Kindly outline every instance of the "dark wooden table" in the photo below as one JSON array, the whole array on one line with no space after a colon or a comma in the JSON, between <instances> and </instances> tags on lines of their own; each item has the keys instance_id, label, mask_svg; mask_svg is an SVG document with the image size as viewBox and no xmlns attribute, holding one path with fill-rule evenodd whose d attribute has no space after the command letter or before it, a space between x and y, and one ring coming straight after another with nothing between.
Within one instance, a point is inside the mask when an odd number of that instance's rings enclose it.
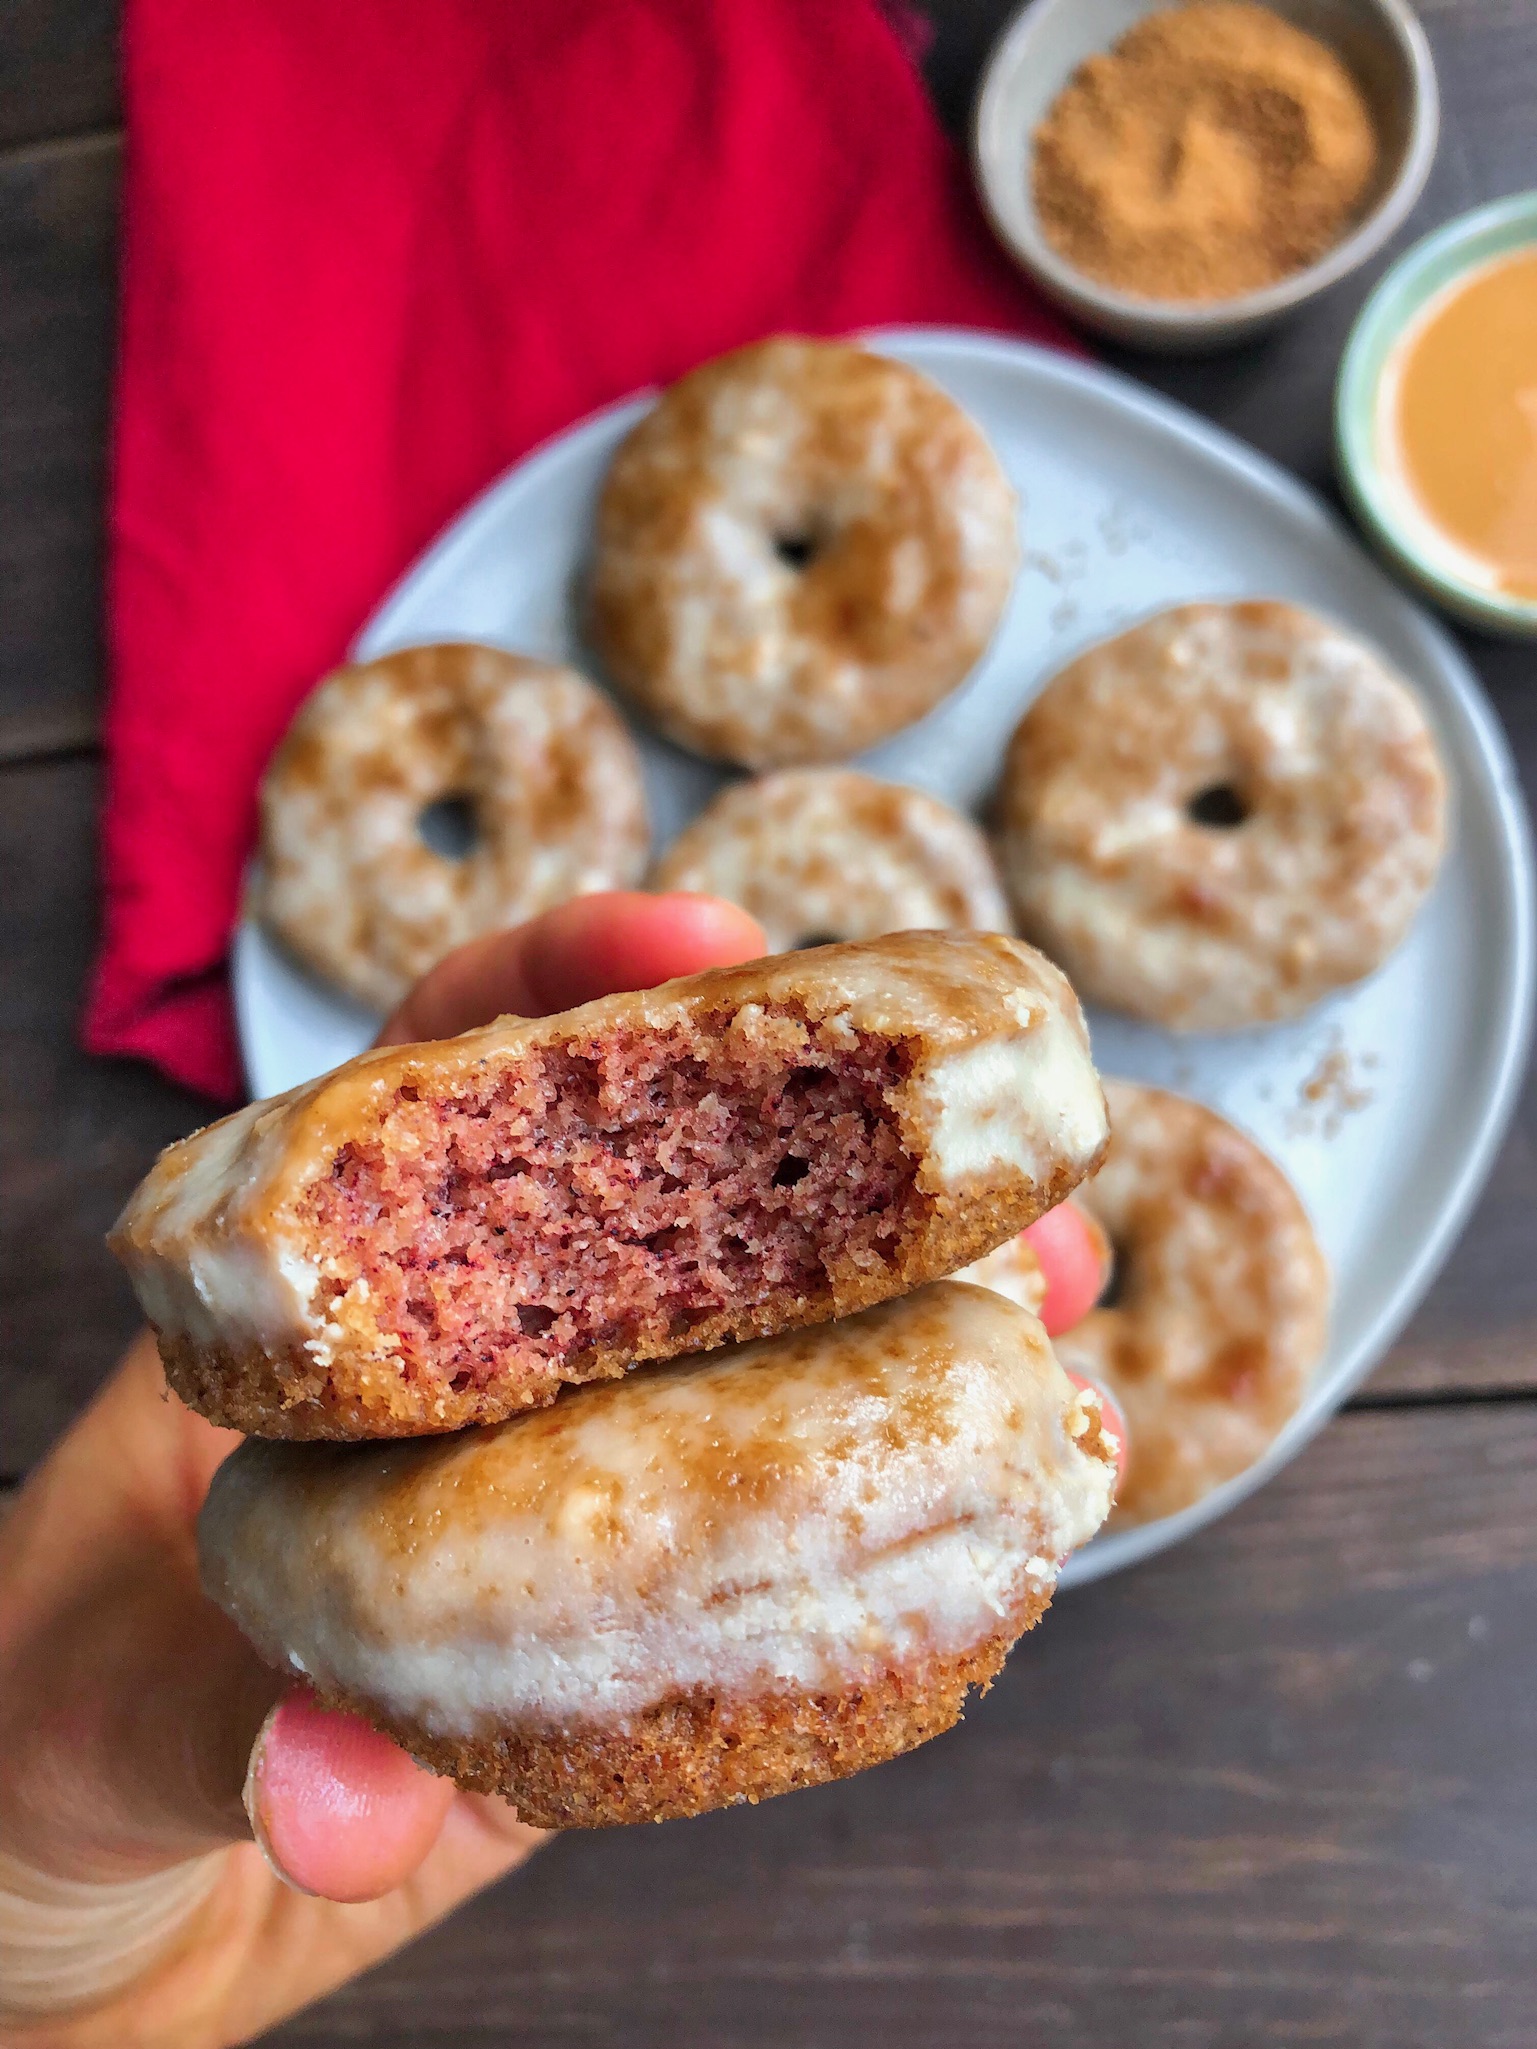
<instances>
[{"instance_id":1,"label":"dark wooden table","mask_svg":"<svg viewBox=\"0 0 1537 2049\"><path fill-rule=\"evenodd\" d=\"M1530 1088L1474 1223L1420 1315L1359 1398L1280 1479L1240 1512L1168 1557L1067 1599L958 1733L880 1772L753 1811L557 1844L413 1949L279 2032L292 2044L602 2043L735 2049L876 2045L1351 2045L1351 2049L1522 2049L1537 2042L1537 1106ZM118 136L113 0L8 0L0 19L0 1232L5 1325L0 1357L0 1478L21 1474L106 1372L135 1315L100 1236L157 1147L204 1117L204 1105L138 1069L85 1059L72 1040L92 944L103 443L110 367ZM1411 232L1536 177L1537 0L1431 0L1423 9L1444 85L1445 139ZM1207 363L1124 363L1329 491L1329 401L1334 363L1368 278L1353 280L1269 342ZM960 128L979 62L1008 0L930 0L939 29L928 70L946 120ZM1534 654L1468 641L1532 789L1537 786Z\"/></svg>"}]
</instances>

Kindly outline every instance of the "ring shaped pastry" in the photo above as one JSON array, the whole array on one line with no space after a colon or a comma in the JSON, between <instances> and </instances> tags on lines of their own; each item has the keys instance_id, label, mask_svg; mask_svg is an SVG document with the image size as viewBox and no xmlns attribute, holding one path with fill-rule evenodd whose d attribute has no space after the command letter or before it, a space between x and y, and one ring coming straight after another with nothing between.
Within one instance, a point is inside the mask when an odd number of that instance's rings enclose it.
<instances>
[{"instance_id":1,"label":"ring shaped pastry","mask_svg":"<svg viewBox=\"0 0 1537 2049\"><path fill-rule=\"evenodd\" d=\"M701 754L758 769L842 758L911 724L960 683L985 650L1008 599L1019 556L1014 491L980 430L938 386L907 366L851 345L780 336L703 365L669 388L621 446L600 496L590 594L590 631L613 679L669 738Z\"/></svg>"},{"instance_id":2,"label":"ring shaped pastry","mask_svg":"<svg viewBox=\"0 0 1537 2049\"><path fill-rule=\"evenodd\" d=\"M858 940L904 930L944 928L1011 930L1011 920L987 841L971 821L930 795L847 769L791 769L730 786L679 836L652 872L651 887L722 896L758 919L774 952L838 940Z\"/></svg>"},{"instance_id":3,"label":"ring shaped pastry","mask_svg":"<svg viewBox=\"0 0 1537 2049\"><path fill-rule=\"evenodd\" d=\"M379 1049L288 1095L251 1106L164 1152L127 1207L112 1240L152 1321L174 1390L202 1414L261 1436L361 1437L445 1431L551 1401L566 1383L622 1374L635 1364L844 1315L932 1280L987 1251L1060 1200L1095 1163L1107 1138L1104 1104L1077 1002L1061 973L1023 943L993 933L918 933L748 962L537 1020L506 1019L449 1041Z\"/></svg>"},{"instance_id":4,"label":"ring shaped pastry","mask_svg":"<svg viewBox=\"0 0 1537 2049\"><path fill-rule=\"evenodd\" d=\"M1050 682L1016 729L999 794L1001 863L1022 929L1064 966L1082 996L1178 1030L1223 1030L1292 1017L1335 988L1369 975L1401 940L1435 876L1446 841L1446 785L1434 742L1416 697L1375 652L1338 628L1287 604L1249 602L1183 605L1088 651Z\"/></svg>"},{"instance_id":5,"label":"ring shaped pastry","mask_svg":"<svg viewBox=\"0 0 1537 2049\"><path fill-rule=\"evenodd\" d=\"M330 1447L248 1442L216 1474L198 1532L205 1587L269 1660L377 1722L425 1764L472 1789L506 1795L531 1824L587 1827L689 1814L843 1776L947 1729L1049 1602L1062 1558L1096 1530L1109 1506L1114 1464L1093 1397L1074 1393L1033 1316L982 1290L944 1282L850 1319L573 1391L552 1407L493 1427L415 1443Z\"/></svg>"},{"instance_id":6,"label":"ring shaped pastry","mask_svg":"<svg viewBox=\"0 0 1537 2049\"><path fill-rule=\"evenodd\" d=\"M601 692L574 671L476 644L456 643L410 649L334 673L306 699L268 768L261 790L261 857L256 908L285 945L317 973L375 1011L387 1011L445 953L479 934L515 924L575 895L633 884L645 869L649 838L639 760L624 721ZM434 812L469 845L438 850L424 837Z\"/></svg>"},{"instance_id":7,"label":"ring shaped pastry","mask_svg":"<svg viewBox=\"0 0 1537 2049\"><path fill-rule=\"evenodd\" d=\"M1104 1228L1115 1253L1110 1298L1054 1344L1063 1366L1102 1388L1118 1403L1125 1419L1127 1462L1114 1513L1119 1523L1139 1523L1175 1513L1253 1464L1298 1406L1327 1339L1328 1270L1300 1200L1279 1168L1246 1136L1201 1104L1152 1088L1113 1080L1106 1084L1113 1136L1104 1164L1073 1198Z\"/></svg>"}]
</instances>

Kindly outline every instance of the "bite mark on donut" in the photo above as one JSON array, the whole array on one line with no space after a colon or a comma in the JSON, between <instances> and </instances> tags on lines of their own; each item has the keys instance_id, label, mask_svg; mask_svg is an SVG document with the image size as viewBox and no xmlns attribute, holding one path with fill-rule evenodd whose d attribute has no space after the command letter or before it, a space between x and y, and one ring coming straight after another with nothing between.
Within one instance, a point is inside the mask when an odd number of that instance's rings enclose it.
<instances>
[{"instance_id":1,"label":"bite mark on donut","mask_svg":"<svg viewBox=\"0 0 1537 2049\"><path fill-rule=\"evenodd\" d=\"M890 1101L912 1065L903 1046L855 1035L853 1044L829 1045L799 1022L769 1019L760 1035L633 1030L577 1046L545 1049L492 1080L475 1078L436 1102L402 1089L367 1142L347 1144L305 1198L306 1226L319 1237L329 1300L362 1301L404 1374L470 1390L517 1377L554 1392L565 1361L598 1345L644 1352L655 1339L684 1335L724 1310L775 1297L836 1298L842 1281L892 1261L926 1212Z\"/></svg>"}]
</instances>

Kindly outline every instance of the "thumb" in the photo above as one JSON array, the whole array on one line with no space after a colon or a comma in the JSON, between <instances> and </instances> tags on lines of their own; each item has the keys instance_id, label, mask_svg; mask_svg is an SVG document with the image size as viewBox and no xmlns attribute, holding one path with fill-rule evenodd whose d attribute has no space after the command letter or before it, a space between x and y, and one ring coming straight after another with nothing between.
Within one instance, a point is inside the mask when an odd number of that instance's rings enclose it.
<instances>
[{"instance_id":1,"label":"thumb","mask_svg":"<svg viewBox=\"0 0 1537 2049\"><path fill-rule=\"evenodd\" d=\"M270 1710L252 1750L243 1799L256 1841L278 1876L296 1889L344 1903L379 1898L409 1877L432 1850L454 1797L454 1785L425 1771L394 1743L356 1716L322 1707L307 1690L295 1688Z\"/></svg>"}]
</instances>

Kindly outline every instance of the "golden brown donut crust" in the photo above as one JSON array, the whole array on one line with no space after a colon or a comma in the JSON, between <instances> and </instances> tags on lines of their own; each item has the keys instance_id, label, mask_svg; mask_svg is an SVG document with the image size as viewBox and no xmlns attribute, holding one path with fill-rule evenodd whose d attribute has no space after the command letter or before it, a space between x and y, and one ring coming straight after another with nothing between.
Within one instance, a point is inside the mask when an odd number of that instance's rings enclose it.
<instances>
[{"instance_id":1,"label":"golden brown donut crust","mask_svg":"<svg viewBox=\"0 0 1537 2049\"><path fill-rule=\"evenodd\" d=\"M672 1697L623 1727L544 1734L489 1733L477 1741L436 1737L419 1726L391 1720L361 1700L340 1698L332 1702L372 1721L426 1767L470 1791L507 1798L526 1824L552 1829L595 1828L687 1817L832 1781L887 1761L945 1732L961 1719L969 1691L986 1692L1013 1645L1044 1613L1051 1595L1032 1595L1013 1609L1005 1626L967 1652L876 1671L867 1678L834 1693L768 1692L750 1699L719 1698L703 1690Z\"/></svg>"},{"instance_id":2,"label":"golden brown donut crust","mask_svg":"<svg viewBox=\"0 0 1537 2049\"><path fill-rule=\"evenodd\" d=\"M576 1729L545 1734L490 1730L476 1740L435 1736L419 1724L382 1715L377 1705L353 1696L332 1695L332 1702L374 1723L429 1769L472 1791L507 1798L528 1825L552 1828L595 1828L687 1817L725 1806L751 1803L852 1775L917 1747L950 1729L962 1718L969 1692L986 1693L1018 1639L1034 1627L1050 1606L1052 1589L1032 1589L1014 1601L1002 1626L961 1654L937 1655L875 1670L834 1692L768 1691L750 1698L727 1698L699 1689L673 1696L620 1727ZM1086 1454L1112 1463L1114 1453L1095 1408L1080 1442Z\"/></svg>"}]
</instances>

